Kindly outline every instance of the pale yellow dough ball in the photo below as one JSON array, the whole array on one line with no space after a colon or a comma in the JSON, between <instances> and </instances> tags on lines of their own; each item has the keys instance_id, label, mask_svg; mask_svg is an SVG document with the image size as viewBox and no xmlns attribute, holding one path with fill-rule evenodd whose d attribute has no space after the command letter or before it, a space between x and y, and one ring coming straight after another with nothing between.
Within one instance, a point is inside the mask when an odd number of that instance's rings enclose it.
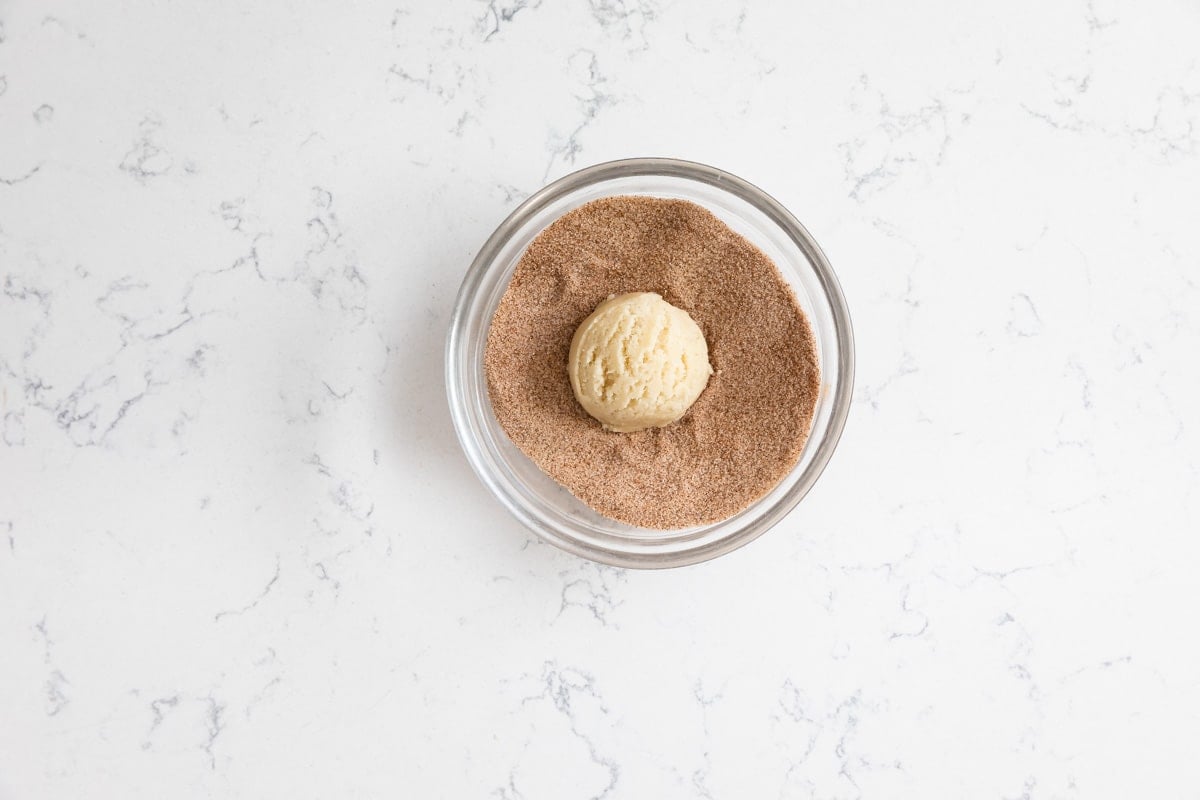
<instances>
[{"instance_id":1,"label":"pale yellow dough ball","mask_svg":"<svg viewBox=\"0 0 1200 800\"><path fill-rule=\"evenodd\" d=\"M701 329L686 312L666 302L658 294L646 292L613 296L601 303L577 329L570 348L568 370L574 394L585 410L611 431L628 432L669 425L682 417L705 389L712 371L708 358L708 348Z\"/></svg>"}]
</instances>

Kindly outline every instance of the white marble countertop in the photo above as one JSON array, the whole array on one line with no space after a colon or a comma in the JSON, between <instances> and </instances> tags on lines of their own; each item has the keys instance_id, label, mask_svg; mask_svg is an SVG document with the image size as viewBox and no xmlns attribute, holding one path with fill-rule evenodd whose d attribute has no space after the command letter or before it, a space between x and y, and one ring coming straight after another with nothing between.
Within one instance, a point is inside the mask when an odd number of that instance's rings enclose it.
<instances>
[{"instance_id":1,"label":"white marble countertop","mask_svg":"<svg viewBox=\"0 0 1200 800\"><path fill-rule=\"evenodd\" d=\"M1197 641L1200 504L1200 10L1193 1L824 4L554 0L191 3L9 0L0 13L0 798L82 798L996 798L1195 797L1200 780L1200 646ZM544 182L591 163L634 155L667 155L712 163L757 183L789 206L821 242L843 281L859 339L856 399L841 447L811 495L776 530L711 564L654 574L599 567L540 544L504 513L471 473L452 433L443 393L442 348L452 299L471 257L501 218Z\"/></svg>"}]
</instances>

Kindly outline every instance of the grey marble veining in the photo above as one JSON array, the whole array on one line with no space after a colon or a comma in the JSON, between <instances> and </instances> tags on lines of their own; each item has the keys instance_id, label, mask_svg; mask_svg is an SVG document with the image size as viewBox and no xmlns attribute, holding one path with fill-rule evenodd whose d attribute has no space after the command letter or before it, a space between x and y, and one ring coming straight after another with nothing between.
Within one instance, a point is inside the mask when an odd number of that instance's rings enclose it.
<instances>
[{"instance_id":1,"label":"grey marble veining","mask_svg":"<svg viewBox=\"0 0 1200 800\"><path fill-rule=\"evenodd\" d=\"M1109 798L1193 796L1200 781L1200 648L1193 633L1200 540L1200 247L1194 234L1200 201L1200 17L1190 5L1113 2L816 5L621 0L206 4L15 2L0 5L0 798L148 797L845 798L870 797ZM822 244L843 281L859 340L855 405L840 448L815 490L779 527L749 547L709 564L663 573L627 572L580 561L534 539L489 496L460 455L445 408L441 354L451 303L472 254L507 213L546 182L588 164L631 155L668 155L715 164L757 183L794 211Z\"/></svg>"}]
</instances>

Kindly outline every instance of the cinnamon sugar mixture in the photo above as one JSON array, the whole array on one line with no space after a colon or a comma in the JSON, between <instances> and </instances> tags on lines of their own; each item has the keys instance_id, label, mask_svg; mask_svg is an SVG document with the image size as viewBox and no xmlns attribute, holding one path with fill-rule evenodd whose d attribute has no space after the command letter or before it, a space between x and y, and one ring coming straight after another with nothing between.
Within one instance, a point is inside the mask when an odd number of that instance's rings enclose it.
<instances>
[{"instance_id":1,"label":"cinnamon sugar mixture","mask_svg":"<svg viewBox=\"0 0 1200 800\"><path fill-rule=\"evenodd\" d=\"M485 365L489 395L496 417L509 438L546 473L602 515L631 525L661 529L689 527L728 518L770 491L797 462L810 429L821 383L814 335L790 288L768 256L703 208L688 201L621 195L594 201L560 217L533 241L521 259L494 316L486 344ZM691 315L704 332L714 373L690 411L676 424L632 433L609 433L576 402L567 374L568 351L576 327L610 294L654 292Z\"/></svg>"}]
</instances>

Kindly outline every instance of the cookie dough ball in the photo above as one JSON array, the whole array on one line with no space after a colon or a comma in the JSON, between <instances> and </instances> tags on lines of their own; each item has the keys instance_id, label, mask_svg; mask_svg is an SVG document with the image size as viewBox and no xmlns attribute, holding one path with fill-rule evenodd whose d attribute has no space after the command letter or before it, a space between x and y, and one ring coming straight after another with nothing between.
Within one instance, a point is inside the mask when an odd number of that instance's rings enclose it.
<instances>
[{"instance_id":1,"label":"cookie dough ball","mask_svg":"<svg viewBox=\"0 0 1200 800\"><path fill-rule=\"evenodd\" d=\"M574 394L585 410L611 431L628 432L669 425L682 417L703 391L712 372L708 357L708 348L701 329L686 312L666 302L657 294L647 292L608 297L577 329L570 348L568 370Z\"/></svg>"}]
</instances>

